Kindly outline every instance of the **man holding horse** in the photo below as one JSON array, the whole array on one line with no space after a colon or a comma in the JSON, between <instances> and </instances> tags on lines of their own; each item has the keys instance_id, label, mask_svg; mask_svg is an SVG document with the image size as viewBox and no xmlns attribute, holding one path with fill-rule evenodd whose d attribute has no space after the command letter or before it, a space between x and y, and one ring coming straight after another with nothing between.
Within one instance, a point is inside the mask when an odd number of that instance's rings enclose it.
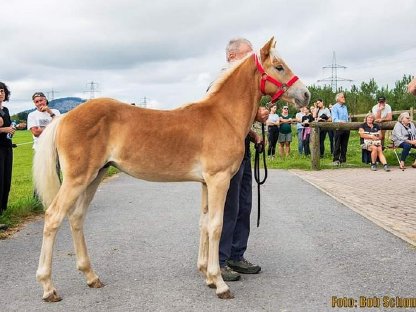
<instances>
[{"instance_id":1,"label":"man holding horse","mask_svg":"<svg viewBox=\"0 0 416 312\"><path fill-rule=\"evenodd\" d=\"M240 279L240 273L247 274L256 274L260 272L261 267L251 263L244 258L244 253L247 249L247 245L250 229L250 217L252 205L252 177L250 147L250 141L256 143L261 143L262 139L251 129L245 141L245 154L243 160L239 169L231 180L225 203L223 225L219 248L219 254L221 273L224 281L235 281ZM253 51L251 43L247 39L241 38L230 40L226 48L226 54L227 62L230 64L243 58ZM268 119L269 111L263 107L259 107L255 120L264 123Z\"/></svg>"}]
</instances>

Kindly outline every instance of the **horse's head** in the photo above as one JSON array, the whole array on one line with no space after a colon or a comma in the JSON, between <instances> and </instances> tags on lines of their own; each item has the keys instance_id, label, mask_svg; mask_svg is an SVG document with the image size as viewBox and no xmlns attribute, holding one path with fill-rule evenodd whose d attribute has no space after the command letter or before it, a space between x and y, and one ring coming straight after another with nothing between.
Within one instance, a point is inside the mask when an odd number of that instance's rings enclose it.
<instances>
[{"instance_id":1,"label":"horse's head","mask_svg":"<svg viewBox=\"0 0 416 312\"><path fill-rule=\"evenodd\" d=\"M295 104L297 108L305 106L309 103L310 97L310 92L302 82L294 75L292 71L278 54L275 47L276 43L273 36L264 46L260 51L260 59L257 65L259 70L262 74L261 88L263 93L272 96L272 100L282 99L285 101ZM264 72L261 71L263 67Z\"/></svg>"}]
</instances>

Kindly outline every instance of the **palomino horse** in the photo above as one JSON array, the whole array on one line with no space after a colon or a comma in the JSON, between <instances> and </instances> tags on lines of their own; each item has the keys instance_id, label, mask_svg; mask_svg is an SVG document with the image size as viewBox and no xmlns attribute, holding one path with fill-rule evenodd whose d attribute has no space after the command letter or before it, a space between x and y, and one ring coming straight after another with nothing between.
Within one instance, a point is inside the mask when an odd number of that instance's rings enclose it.
<instances>
[{"instance_id":1,"label":"palomino horse","mask_svg":"<svg viewBox=\"0 0 416 312\"><path fill-rule=\"evenodd\" d=\"M202 204L200 222L200 241L197 267L204 274L207 285L215 289L219 298L232 298L229 288L222 278L219 265L219 241L221 233L225 200L230 180L240 166L244 152L244 140L254 120L262 94L275 95L298 106L305 106L309 101L310 93L275 51L275 45L273 37L261 50L259 56L251 54L230 69L212 86L209 94L200 101L170 111L144 109L105 98L88 101L50 124L42 134L34 159L34 177L36 188L46 207L42 246L36 278L43 286L43 300L52 302L61 300L51 280L53 246L57 231L64 217L68 216L73 238L77 261L77 268L84 273L89 287L98 288L104 286L91 267L84 236L83 227L87 209L109 165L112 165L134 177L151 181L196 181L202 183ZM63 182L61 186L55 167L59 159L63 175Z\"/></svg>"}]
</instances>

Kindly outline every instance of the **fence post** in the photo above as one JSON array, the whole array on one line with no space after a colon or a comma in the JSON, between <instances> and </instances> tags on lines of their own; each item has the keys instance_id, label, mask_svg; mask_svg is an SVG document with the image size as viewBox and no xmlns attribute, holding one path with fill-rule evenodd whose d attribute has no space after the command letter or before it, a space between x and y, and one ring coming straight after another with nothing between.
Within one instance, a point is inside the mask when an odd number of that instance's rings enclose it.
<instances>
[{"instance_id":1,"label":"fence post","mask_svg":"<svg viewBox=\"0 0 416 312\"><path fill-rule=\"evenodd\" d=\"M318 125L318 123L316 123L316 124L312 126L311 133L311 162L312 170L320 170L320 129Z\"/></svg>"},{"instance_id":2,"label":"fence post","mask_svg":"<svg viewBox=\"0 0 416 312\"><path fill-rule=\"evenodd\" d=\"M414 114L414 110L413 106L411 107L410 108L410 120L413 120L411 121L415 120L413 118Z\"/></svg>"}]
</instances>

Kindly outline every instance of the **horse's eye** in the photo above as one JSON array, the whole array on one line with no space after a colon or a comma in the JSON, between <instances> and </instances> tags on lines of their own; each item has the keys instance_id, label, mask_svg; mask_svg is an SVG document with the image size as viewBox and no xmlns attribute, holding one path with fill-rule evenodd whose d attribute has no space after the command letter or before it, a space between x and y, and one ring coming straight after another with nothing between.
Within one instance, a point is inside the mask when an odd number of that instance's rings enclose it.
<instances>
[{"instance_id":1,"label":"horse's eye","mask_svg":"<svg viewBox=\"0 0 416 312\"><path fill-rule=\"evenodd\" d=\"M282 65L279 65L274 67L279 71L283 71L284 69Z\"/></svg>"}]
</instances>

